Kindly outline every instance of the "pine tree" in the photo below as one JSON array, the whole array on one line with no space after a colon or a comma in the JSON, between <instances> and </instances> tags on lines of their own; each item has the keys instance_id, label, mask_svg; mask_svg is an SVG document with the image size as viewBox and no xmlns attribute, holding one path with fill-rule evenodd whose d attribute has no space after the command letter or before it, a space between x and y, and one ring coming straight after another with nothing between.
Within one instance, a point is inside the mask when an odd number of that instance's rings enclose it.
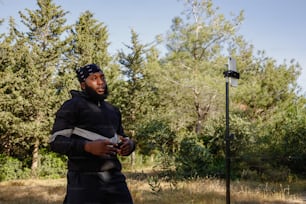
<instances>
[{"instance_id":1,"label":"pine tree","mask_svg":"<svg viewBox=\"0 0 306 204\"><path fill-rule=\"evenodd\" d=\"M136 134L136 130L147 122L147 120L152 120L156 115L152 114L154 109L158 106L158 102L156 102L158 93L154 85L151 80L154 74L154 65L158 66L157 54L155 48L149 44L142 44L140 43L138 34L133 30L131 30L131 45L126 45L126 49L130 52L126 54L122 49L118 54L119 61L121 65L121 69L123 77L120 86L117 86L118 95L116 96L116 100L121 106L123 117L123 122L125 125L126 133L131 137L137 140ZM135 154L132 154L131 163L133 165Z\"/></svg>"},{"instance_id":2,"label":"pine tree","mask_svg":"<svg viewBox=\"0 0 306 204\"><path fill-rule=\"evenodd\" d=\"M65 48L66 41L62 40L63 34L67 28L65 24L67 20L63 17L67 14L60 7L55 5L51 0L37 0L38 9L34 10L25 9L27 14L20 12L21 21L25 26L28 32L19 32L15 40L15 47L17 50L15 61L12 68L13 81L19 79L14 84L11 93L8 93L9 97L17 97L12 105L14 110L14 114L20 121L16 131L18 134L19 140L23 142L24 148L32 150L32 163L31 167L33 175L35 175L38 163L38 153L40 147L46 145L49 137L50 128L56 105L56 92L54 86L54 77L61 61L63 49ZM15 26L10 29L18 31Z\"/></svg>"},{"instance_id":3,"label":"pine tree","mask_svg":"<svg viewBox=\"0 0 306 204\"><path fill-rule=\"evenodd\" d=\"M71 53L73 57L71 60L75 65L76 67L84 65L90 63L95 63L102 67L104 67L108 65L110 61L110 57L107 51L109 45L107 27L102 23L95 19L92 13L86 10L83 14L81 14L73 29L72 28L71 33L74 37L71 46L72 46Z\"/></svg>"},{"instance_id":4,"label":"pine tree","mask_svg":"<svg viewBox=\"0 0 306 204\"><path fill-rule=\"evenodd\" d=\"M94 63L98 65L105 71L105 70L109 64L111 59L107 51L109 45L107 27L100 22L94 18L93 14L89 11L85 11L85 12L81 14L76 22L69 31L69 36L66 38L69 42L64 54L65 56L65 61L63 61L62 66L58 69L58 73L56 79L55 78L57 88L60 93L60 98L61 102L66 99L70 97L69 91L73 89L79 89L79 85L76 79L76 75L75 70L80 67L89 64Z\"/></svg>"},{"instance_id":5,"label":"pine tree","mask_svg":"<svg viewBox=\"0 0 306 204\"><path fill-rule=\"evenodd\" d=\"M124 118L128 126L131 136L134 136L134 132L137 126L139 126L143 122L142 120L147 117L146 114L150 114L150 109L152 109L152 105L155 97L154 86L149 79L154 75L151 74L154 67L149 65L151 65L158 61L154 56L154 48L147 44L141 44L139 41L139 36L133 29L131 32L131 45L126 45L130 53L126 54L124 51L120 51L118 54L120 64L122 65L121 69L124 81L121 87L119 87L121 96L117 95L123 108L123 112Z\"/></svg>"},{"instance_id":6,"label":"pine tree","mask_svg":"<svg viewBox=\"0 0 306 204\"><path fill-rule=\"evenodd\" d=\"M8 156L15 152L13 143L16 136L16 127L12 128L13 123L16 126L20 121L18 117L14 115L13 111L14 99L15 98L12 93L14 89L16 81L17 80L15 76L13 71L15 59L19 54L18 50L21 48L14 46L14 41L16 34L13 29L11 29L8 35L2 34L1 33L0 54L0 76L2 80L0 82L0 105L1 109L0 116L0 138L2 142L0 144L0 152ZM12 28L14 23L14 19L10 17L10 27Z\"/></svg>"}]
</instances>

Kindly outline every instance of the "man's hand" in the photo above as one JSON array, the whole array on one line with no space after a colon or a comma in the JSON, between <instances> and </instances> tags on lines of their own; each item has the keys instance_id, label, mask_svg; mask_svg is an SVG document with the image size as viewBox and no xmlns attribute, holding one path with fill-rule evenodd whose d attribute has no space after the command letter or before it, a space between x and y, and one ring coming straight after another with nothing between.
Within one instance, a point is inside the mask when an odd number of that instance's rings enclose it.
<instances>
[{"instance_id":1,"label":"man's hand","mask_svg":"<svg viewBox=\"0 0 306 204\"><path fill-rule=\"evenodd\" d=\"M121 143L120 147L118 151L118 154L122 156L127 156L131 154L135 148L135 144L134 141L128 138L120 136L120 138L122 145Z\"/></svg>"},{"instance_id":2,"label":"man's hand","mask_svg":"<svg viewBox=\"0 0 306 204\"><path fill-rule=\"evenodd\" d=\"M99 156L105 156L116 155L118 149L113 146L116 145L108 140L104 139L105 140L99 140L91 141L86 143L84 148L86 152L87 152L94 155Z\"/></svg>"}]
</instances>

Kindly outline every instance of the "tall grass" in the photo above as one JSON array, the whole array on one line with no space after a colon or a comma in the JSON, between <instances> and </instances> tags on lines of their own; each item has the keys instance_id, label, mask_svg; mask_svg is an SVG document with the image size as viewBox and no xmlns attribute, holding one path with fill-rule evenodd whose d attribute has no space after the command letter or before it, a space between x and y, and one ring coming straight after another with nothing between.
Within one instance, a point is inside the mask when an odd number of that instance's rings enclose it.
<instances>
[{"instance_id":1,"label":"tall grass","mask_svg":"<svg viewBox=\"0 0 306 204\"><path fill-rule=\"evenodd\" d=\"M222 204L226 203L225 190L225 182L217 179L197 179L192 181L181 181L174 184L170 182L161 182L155 185L161 186L157 192L155 192L150 185L150 183L144 183L139 181L133 180L130 181L130 187L136 204L184 204ZM237 182L233 182L231 189L231 203L244 204L259 204L264 203L268 204L302 203L306 203L300 194L290 194L287 188L276 184L257 184L255 187L254 184Z\"/></svg>"},{"instance_id":2,"label":"tall grass","mask_svg":"<svg viewBox=\"0 0 306 204\"><path fill-rule=\"evenodd\" d=\"M216 179L196 179L192 181L160 181L151 176L141 173L127 173L127 181L133 197L135 204L210 204L225 204L225 185L224 181ZM54 180L20 180L0 182L0 204L61 204L65 194L66 179L56 179ZM301 203L305 202L300 194L290 192L290 187L279 184L269 184L232 182L231 191L231 203L235 204L259 204L263 203L270 204Z\"/></svg>"}]
</instances>

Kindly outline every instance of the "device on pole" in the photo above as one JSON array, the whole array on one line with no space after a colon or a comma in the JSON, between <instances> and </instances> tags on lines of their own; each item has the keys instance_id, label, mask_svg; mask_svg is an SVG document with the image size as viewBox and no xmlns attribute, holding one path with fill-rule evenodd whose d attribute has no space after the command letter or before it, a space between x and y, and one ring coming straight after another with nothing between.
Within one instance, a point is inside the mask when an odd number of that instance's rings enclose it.
<instances>
[{"instance_id":1,"label":"device on pole","mask_svg":"<svg viewBox=\"0 0 306 204\"><path fill-rule=\"evenodd\" d=\"M230 204L230 141L233 137L234 136L230 133L229 124L229 83L234 87L238 87L238 79L240 78L240 74L237 71L236 64L236 60L230 57L228 59L228 70L223 73L225 78L226 78L226 128L225 132L226 150L226 204Z\"/></svg>"},{"instance_id":2,"label":"device on pole","mask_svg":"<svg viewBox=\"0 0 306 204\"><path fill-rule=\"evenodd\" d=\"M231 86L236 87L238 86L238 79L240 78L239 74L240 75L237 71L236 64L236 60L230 57L228 59L228 75L230 82Z\"/></svg>"}]
</instances>

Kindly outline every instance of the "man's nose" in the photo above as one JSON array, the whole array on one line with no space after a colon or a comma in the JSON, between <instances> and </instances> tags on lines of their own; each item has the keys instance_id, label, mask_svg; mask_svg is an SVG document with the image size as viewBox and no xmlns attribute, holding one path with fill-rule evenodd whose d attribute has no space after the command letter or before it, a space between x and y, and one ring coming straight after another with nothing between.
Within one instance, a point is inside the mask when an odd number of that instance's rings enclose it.
<instances>
[{"instance_id":1,"label":"man's nose","mask_svg":"<svg viewBox=\"0 0 306 204\"><path fill-rule=\"evenodd\" d=\"M97 83L100 84L104 84L105 83L103 79L99 78L98 77Z\"/></svg>"}]
</instances>

